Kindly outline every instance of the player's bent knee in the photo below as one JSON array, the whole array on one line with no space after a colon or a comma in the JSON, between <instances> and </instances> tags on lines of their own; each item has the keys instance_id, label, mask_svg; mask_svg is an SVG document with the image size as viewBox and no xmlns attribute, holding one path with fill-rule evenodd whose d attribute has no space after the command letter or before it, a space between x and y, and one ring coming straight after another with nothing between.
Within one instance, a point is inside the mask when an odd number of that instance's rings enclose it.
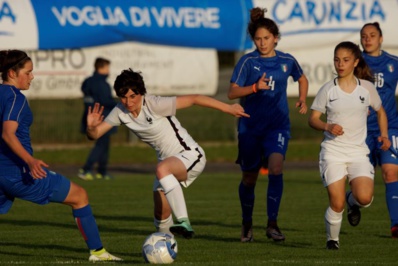
<instances>
[{"instance_id":1,"label":"player's bent knee","mask_svg":"<svg viewBox=\"0 0 398 266\"><path fill-rule=\"evenodd\" d=\"M373 200L373 196L369 197L360 199L362 200L357 200L359 204L360 204L362 208L366 208L368 207L372 204Z\"/></svg>"},{"instance_id":2,"label":"player's bent knee","mask_svg":"<svg viewBox=\"0 0 398 266\"><path fill-rule=\"evenodd\" d=\"M71 187L69 193L64 202L64 204L70 205L71 206L75 208L78 208L83 207L87 205L89 201L88 200L88 195L85 189L81 187L74 183L71 183Z\"/></svg>"}]
</instances>

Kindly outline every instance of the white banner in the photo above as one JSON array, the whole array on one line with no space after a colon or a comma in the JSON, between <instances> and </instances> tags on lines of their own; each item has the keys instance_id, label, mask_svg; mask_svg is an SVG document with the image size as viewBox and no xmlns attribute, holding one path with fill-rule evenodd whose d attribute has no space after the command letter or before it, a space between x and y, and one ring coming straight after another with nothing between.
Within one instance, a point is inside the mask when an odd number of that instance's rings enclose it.
<instances>
[{"instance_id":1,"label":"white banner","mask_svg":"<svg viewBox=\"0 0 398 266\"><path fill-rule=\"evenodd\" d=\"M108 81L112 87L116 77L124 69L131 68L136 71L141 71L147 88L148 93L160 95L172 95L197 93L201 94L212 95L216 93L218 82L218 60L216 51L212 49L197 49L143 44L127 42L128 43L117 44L83 49L49 50L39 50L27 51L34 63L34 69L33 73L35 77L30 88L25 94L28 98L77 98L82 97L81 86L82 81L94 72L94 62L96 57L103 57L111 61L111 72Z\"/></svg>"}]
</instances>

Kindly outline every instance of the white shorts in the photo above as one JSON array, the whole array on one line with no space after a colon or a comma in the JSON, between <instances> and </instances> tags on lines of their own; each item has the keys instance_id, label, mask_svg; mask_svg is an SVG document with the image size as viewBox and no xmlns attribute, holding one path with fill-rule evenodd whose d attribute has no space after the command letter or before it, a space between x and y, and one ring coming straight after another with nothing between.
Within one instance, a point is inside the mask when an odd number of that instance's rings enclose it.
<instances>
[{"instance_id":1,"label":"white shorts","mask_svg":"<svg viewBox=\"0 0 398 266\"><path fill-rule=\"evenodd\" d=\"M186 150L178 154L174 155L174 156L182 161L185 166L187 170L187 181L180 182L182 186L186 188L193 183L198 176L202 173L205 167L206 163L206 157L204 151L201 147L198 146L190 150ZM162 190L159 180L155 176L153 187L153 191Z\"/></svg>"},{"instance_id":2,"label":"white shorts","mask_svg":"<svg viewBox=\"0 0 398 266\"><path fill-rule=\"evenodd\" d=\"M368 177L374 180L374 167L370 162L368 156L358 160L357 157L355 161L345 161L326 159L321 159L319 163L320 172L323 183L325 187L335 182L340 180L346 176L347 176L349 182L350 182L357 177Z\"/></svg>"}]
</instances>

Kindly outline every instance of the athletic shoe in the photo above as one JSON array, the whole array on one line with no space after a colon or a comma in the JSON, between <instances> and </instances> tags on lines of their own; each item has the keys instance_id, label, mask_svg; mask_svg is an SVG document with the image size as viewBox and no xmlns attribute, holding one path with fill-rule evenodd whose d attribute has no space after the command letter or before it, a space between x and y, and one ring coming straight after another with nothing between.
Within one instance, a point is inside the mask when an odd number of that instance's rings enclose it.
<instances>
[{"instance_id":1,"label":"athletic shoe","mask_svg":"<svg viewBox=\"0 0 398 266\"><path fill-rule=\"evenodd\" d=\"M246 222L246 223L242 221L241 238L241 242L245 243L246 242L252 242L254 240L253 237L252 226L252 222Z\"/></svg>"},{"instance_id":2,"label":"athletic shoe","mask_svg":"<svg viewBox=\"0 0 398 266\"><path fill-rule=\"evenodd\" d=\"M94 180L94 177L92 173L88 171L87 172L82 169L79 169L78 176L80 178L87 181L90 181Z\"/></svg>"},{"instance_id":3,"label":"athletic shoe","mask_svg":"<svg viewBox=\"0 0 398 266\"><path fill-rule=\"evenodd\" d=\"M194 231L191 226L189 222L189 220L178 220L177 223L171 226L170 227L170 232L175 235L180 235L187 239L191 239L194 235Z\"/></svg>"},{"instance_id":4,"label":"athletic shoe","mask_svg":"<svg viewBox=\"0 0 398 266\"><path fill-rule=\"evenodd\" d=\"M398 238L398 224L394 225L391 229L392 238Z\"/></svg>"},{"instance_id":5,"label":"athletic shoe","mask_svg":"<svg viewBox=\"0 0 398 266\"><path fill-rule=\"evenodd\" d=\"M326 249L333 250L338 250L339 248L339 243L338 241L331 240L327 241L326 248Z\"/></svg>"},{"instance_id":6,"label":"athletic shoe","mask_svg":"<svg viewBox=\"0 0 398 266\"><path fill-rule=\"evenodd\" d=\"M96 179L99 179L110 180L114 179L113 176L112 176L108 174L103 175L99 173L96 174Z\"/></svg>"},{"instance_id":7,"label":"athletic shoe","mask_svg":"<svg viewBox=\"0 0 398 266\"><path fill-rule=\"evenodd\" d=\"M349 222L351 226L357 226L359 223L361 218L361 214L359 206L350 206L348 202L348 199L349 195L353 192L349 191L346 193L347 211L347 217Z\"/></svg>"},{"instance_id":8,"label":"athletic shoe","mask_svg":"<svg viewBox=\"0 0 398 266\"><path fill-rule=\"evenodd\" d=\"M266 235L268 238L272 238L275 241L283 241L285 240L285 236L282 234L280 230L276 224L268 224L268 225L266 229Z\"/></svg>"},{"instance_id":9,"label":"athletic shoe","mask_svg":"<svg viewBox=\"0 0 398 266\"><path fill-rule=\"evenodd\" d=\"M90 254L89 261L93 262L100 261L122 261L122 259L117 257L107 252L104 248L98 251L90 251Z\"/></svg>"}]
</instances>

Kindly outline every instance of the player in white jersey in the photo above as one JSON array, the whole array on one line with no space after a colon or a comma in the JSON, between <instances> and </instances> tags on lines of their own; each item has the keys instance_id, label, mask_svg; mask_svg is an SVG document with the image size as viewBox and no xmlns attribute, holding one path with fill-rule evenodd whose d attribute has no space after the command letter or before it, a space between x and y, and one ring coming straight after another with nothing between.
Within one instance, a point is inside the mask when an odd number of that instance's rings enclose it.
<instances>
[{"instance_id":1,"label":"player in white jersey","mask_svg":"<svg viewBox=\"0 0 398 266\"><path fill-rule=\"evenodd\" d=\"M314 129L324 131L324 140L322 141L319 162L321 177L328 193L330 206L326 209L325 218L327 240L326 249L339 249L339 236L345 204L347 200L348 214L348 219L351 224L355 224L360 218L359 207L368 207L373 199L374 179L374 169L368 158L369 150L365 142L367 131L367 116L370 105L377 113L380 134L378 138L382 150L387 150L391 144L388 138L386 114L381 104L381 100L373 84L369 81L373 78L368 67L365 62L357 45L351 42L342 42L335 47L334 54L334 66L337 73L337 78L323 85L317 94L311 107L312 111L309 118L309 125ZM347 178L349 183L351 190L346 192L345 188ZM327 115L327 121L320 120L323 113Z\"/></svg>"},{"instance_id":2,"label":"player in white jersey","mask_svg":"<svg viewBox=\"0 0 398 266\"><path fill-rule=\"evenodd\" d=\"M87 134L90 139L97 139L115 126L125 125L143 141L156 150L159 161L156 170L156 178L154 183L155 225L160 232L179 234L191 239L194 233L189 221L184 196L180 184L186 188L193 182L204 169L206 161L203 149L198 145L181 125L175 116L176 110L196 105L213 108L238 117L249 117L239 104L227 104L203 95L189 95L173 97L166 97L147 95L145 85L141 74L130 69L124 71L115 79L114 88L120 102L105 119L102 114L103 108L97 103L89 110L87 118ZM172 211L177 221L173 224Z\"/></svg>"}]
</instances>

